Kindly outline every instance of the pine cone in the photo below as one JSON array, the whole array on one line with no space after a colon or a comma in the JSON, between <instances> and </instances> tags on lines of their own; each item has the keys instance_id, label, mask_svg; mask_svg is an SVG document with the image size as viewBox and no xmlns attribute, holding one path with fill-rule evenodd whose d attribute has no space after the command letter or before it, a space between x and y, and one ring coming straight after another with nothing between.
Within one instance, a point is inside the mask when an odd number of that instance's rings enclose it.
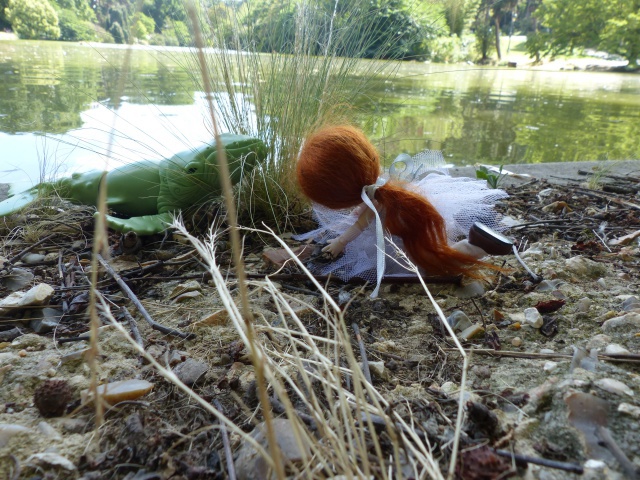
<instances>
[{"instance_id":1,"label":"pine cone","mask_svg":"<svg viewBox=\"0 0 640 480\"><path fill-rule=\"evenodd\" d=\"M47 417L54 417L64 415L66 408L72 397L72 391L66 380L61 380L54 379L47 380L36 389L34 393L34 404L42 416Z\"/></svg>"}]
</instances>

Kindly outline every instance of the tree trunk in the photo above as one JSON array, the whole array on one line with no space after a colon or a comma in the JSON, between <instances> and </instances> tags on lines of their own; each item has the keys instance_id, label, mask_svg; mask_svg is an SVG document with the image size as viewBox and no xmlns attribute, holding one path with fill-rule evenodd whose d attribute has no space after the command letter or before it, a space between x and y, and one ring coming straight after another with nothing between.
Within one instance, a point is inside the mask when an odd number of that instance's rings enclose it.
<instances>
[{"instance_id":1,"label":"tree trunk","mask_svg":"<svg viewBox=\"0 0 640 480\"><path fill-rule=\"evenodd\" d=\"M498 59L498 60L502 60L501 59L500 36L500 16L496 16L495 19L495 27L496 47L496 51Z\"/></svg>"}]
</instances>

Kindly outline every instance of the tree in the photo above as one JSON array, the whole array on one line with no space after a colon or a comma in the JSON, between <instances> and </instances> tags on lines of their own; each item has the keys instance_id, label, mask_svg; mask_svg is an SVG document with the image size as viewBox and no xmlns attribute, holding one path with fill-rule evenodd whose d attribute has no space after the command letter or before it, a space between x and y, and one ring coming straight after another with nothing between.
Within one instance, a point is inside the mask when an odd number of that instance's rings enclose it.
<instances>
[{"instance_id":1,"label":"tree","mask_svg":"<svg viewBox=\"0 0 640 480\"><path fill-rule=\"evenodd\" d=\"M616 53L627 59L631 68L637 68L640 55L640 0L610 0L607 4L607 9L608 17L600 37L600 47L605 50L611 53Z\"/></svg>"},{"instance_id":2,"label":"tree","mask_svg":"<svg viewBox=\"0 0 640 480\"><path fill-rule=\"evenodd\" d=\"M478 8L475 21L473 25L474 32L476 39L476 47L481 56L480 63L487 63L489 60L489 55L493 46L491 39L494 27L491 17L491 0L482 0Z\"/></svg>"},{"instance_id":3,"label":"tree","mask_svg":"<svg viewBox=\"0 0 640 480\"><path fill-rule=\"evenodd\" d=\"M11 24L12 28L21 38L30 39L58 39L60 36L60 29L58 23L58 17L56 11L47 0L9 0L8 5L5 10L6 17Z\"/></svg>"}]
</instances>

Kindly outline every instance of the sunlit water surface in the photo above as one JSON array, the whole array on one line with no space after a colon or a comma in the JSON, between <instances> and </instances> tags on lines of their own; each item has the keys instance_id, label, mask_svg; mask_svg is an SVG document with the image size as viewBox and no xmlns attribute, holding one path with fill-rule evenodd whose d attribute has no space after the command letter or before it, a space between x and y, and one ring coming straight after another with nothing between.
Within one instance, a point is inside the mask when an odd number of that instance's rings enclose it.
<instances>
[{"instance_id":1,"label":"sunlit water surface","mask_svg":"<svg viewBox=\"0 0 640 480\"><path fill-rule=\"evenodd\" d=\"M394 78L375 78L366 97L355 99L363 128L375 139L386 138L379 144L388 158L402 152L415 153L426 148L442 150L448 162L457 165L521 163L640 158L640 75L610 73L478 68L473 66L431 65L402 62ZM193 64L193 54L180 49L133 49L120 109L113 111L125 54L124 48L51 42L7 41L0 45L0 182L30 184L74 171L112 167L142 159L159 159L202 144L211 138L203 96L185 65Z\"/></svg>"}]
</instances>

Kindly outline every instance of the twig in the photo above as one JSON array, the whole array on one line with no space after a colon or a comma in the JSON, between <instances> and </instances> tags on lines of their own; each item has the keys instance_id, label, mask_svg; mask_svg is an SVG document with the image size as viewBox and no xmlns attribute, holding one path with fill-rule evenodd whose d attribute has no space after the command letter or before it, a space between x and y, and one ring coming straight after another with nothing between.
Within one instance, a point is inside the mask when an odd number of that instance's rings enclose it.
<instances>
[{"instance_id":1,"label":"twig","mask_svg":"<svg viewBox=\"0 0 640 480\"><path fill-rule=\"evenodd\" d=\"M0 268L0 272L7 270L17 261L24 255L36 247L42 244L51 238L56 234L51 234L47 236L30 245L21 251L16 255L7 260L7 262Z\"/></svg>"},{"instance_id":2,"label":"twig","mask_svg":"<svg viewBox=\"0 0 640 480\"><path fill-rule=\"evenodd\" d=\"M132 290L128 286L103 258L100 254L97 254L97 259L102 266L116 282L120 288L128 297L136 307L151 327L152 329L157 330L165 334L177 336L184 339L193 339L196 335L192 333L186 333L179 330L163 326L154 321L144 307Z\"/></svg>"},{"instance_id":3,"label":"twig","mask_svg":"<svg viewBox=\"0 0 640 480\"><path fill-rule=\"evenodd\" d=\"M10 478L10 480L19 480L21 473L21 467L19 459L14 455L9 453L9 457L13 462L15 466L15 470Z\"/></svg>"},{"instance_id":4,"label":"twig","mask_svg":"<svg viewBox=\"0 0 640 480\"><path fill-rule=\"evenodd\" d=\"M601 425L596 428L596 433L601 442L605 444L605 445L616 459L623 469L630 480L638 480L638 470L633 462L630 461L626 455L620 448L611 435L610 430L606 427Z\"/></svg>"},{"instance_id":5,"label":"twig","mask_svg":"<svg viewBox=\"0 0 640 480\"><path fill-rule=\"evenodd\" d=\"M556 353L542 353L526 352L504 351L492 349L474 349L473 352L475 354L488 356L533 359L570 359L574 356L572 354ZM598 353L598 359L613 362L621 362L640 363L640 354L614 354ZM458 348L443 348L442 350L450 353L459 352ZM470 350L466 350L466 352L470 352Z\"/></svg>"},{"instance_id":6,"label":"twig","mask_svg":"<svg viewBox=\"0 0 640 480\"><path fill-rule=\"evenodd\" d=\"M358 326L356 322L352 323L352 327L355 333L357 339L362 360L362 364L363 372L367 381L372 385L372 380L366 352L365 346L360 333Z\"/></svg>"},{"instance_id":7,"label":"twig","mask_svg":"<svg viewBox=\"0 0 640 480\"><path fill-rule=\"evenodd\" d=\"M138 327L137 323L135 319L130 313L126 307L121 307L120 311L123 315L127 321L132 332L132 336L138 345L139 345L143 348L145 347L144 342L140 333Z\"/></svg>"},{"instance_id":8,"label":"twig","mask_svg":"<svg viewBox=\"0 0 640 480\"><path fill-rule=\"evenodd\" d=\"M577 191L581 192L586 195L596 198L604 199L621 205L638 210L640 210L640 205L624 200L622 200L614 196L588 189L579 187L574 187Z\"/></svg>"},{"instance_id":9,"label":"twig","mask_svg":"<svg viewBox=\"0 0 640 480\"><path fill-rule=\"evenodd\" d=\"M624 176L608 174L603 174L605 175L600 175L608 178L630 182L640 182L640 178L631 176L630 175ZM578 170L577 174L582 175L589 176L598 175L595 173L582 170Z\"/></svg>"},{"instance_id":10,"label":"twig","mask_svg":"<svg viewBox=\"0 0 640 480\"><path fill-rule=\"evenodd\" d=\"M72 342L90 340L90 335L83 335L74 337L59 338L57 339L57 343L59 344L70 343Z\"/></svg>"},{"instance_id":11,"label":"twig","mask_svg":"<svg viewBox=\"0 0 640 480\"><path fill-rule=\"evenodd\" d=\"M229 480L236 480L236 474L234 465L233 460L233 455L231 449L227 431L224 423L219 421L220 428L223 444L227 466ZM223 414L222 404L216 399L213 402L216 409L222 414Z\"/></svg>"},{"instance_id":12,"label":"twig","mask_svg":"<svg viewBox=\"0 0 640 480\"><path fill-rule=\"evenodd\" d=\"M583 474L584 470L582 466L577 464L546 459L545 458L533 457L526 455L515 454L509 451L495 449L494 451L497 455L509 458L511 458L517 462L521 462L537 464L545 467L558 469L578 474Z\"/></svg>"}]
</instances>

